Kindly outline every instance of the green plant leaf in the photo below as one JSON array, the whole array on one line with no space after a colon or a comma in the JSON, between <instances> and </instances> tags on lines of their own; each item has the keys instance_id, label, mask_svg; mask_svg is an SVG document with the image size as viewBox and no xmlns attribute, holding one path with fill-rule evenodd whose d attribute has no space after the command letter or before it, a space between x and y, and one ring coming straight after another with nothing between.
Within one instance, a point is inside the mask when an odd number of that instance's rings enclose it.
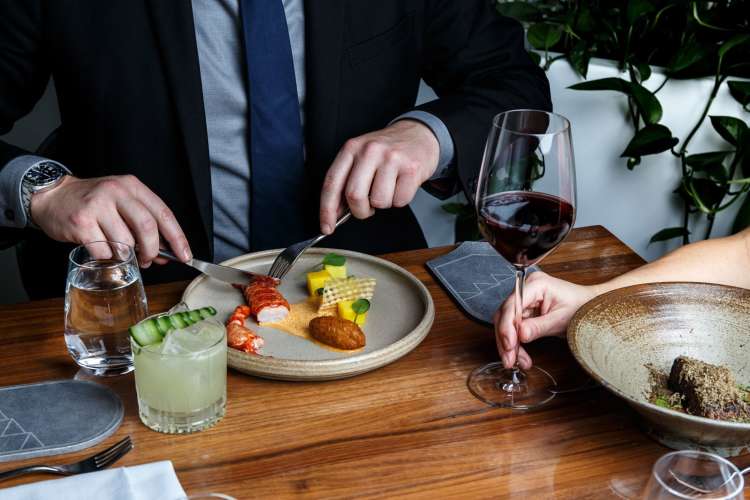
<instances>
[{"instance_id":1,"label":"green plant leaf","mask_svg":"<svg viewBox=\"0 0 750 500\"><path fill-rule=\"evenodd\" d=\"M528 51L528 53L533 62L538 66L541 65L541 55L534 51Z\"/></svg>"},{"instance_id":2,"label":"green plant leaf","mask_svg":"<svg viewBox=\"0 0 750 500\"><path fill-rule=\"evenodd\" d=\"M441 208L448 213L459 216L464 215L471 213L474 213L474 208L472 204L466 203L462 203L450 202L442 205Z\"/></svg>"},{"instance_id":3,"label":"green plant leaf","mask_svg":"<svg viewBox=\"0 0 750 500\"><path fill-rule=\"evenodd\" d=\"M731 153L730 151L719 151L717 152L712 152L690 155L685 158L686 164L696 170L702 171L722 164L727 155Z\"/></svg>"},{"instance_id":4,"label":"green plant leaf","mask_svg":"<svg viewBox=\"0 0 750 500\"><path fill-rule=\"evenodd\" d=\"M630 95L631 91L630 86L630 82L620 78L610 77L599 79L586 81L575 84L568 87L569 89L578 90L608 90L621 92Z\"/></svg>"},{"instance_id":5,"label":"green plant leaf","mask_svg":"<svg viewBox=\"0 0 750 500\"><path fill-rule=\"evenodd\" d=\"M682 237L686 234L691 234L683 227L672 227L663 229L654 234L649 241L649 245L656 242L666 241L678 237Z\"/></svg>"},{"instance_id":6,"label":"green plant leaf","mask_svg":"<svg viewBox=\"0 0 750 500\"><path fill-rule=\"evenodd\" d=\"M747 106L750 102L750 82L744 81L728 81L727 84L729 88L731 95L743 106Z\"/></svg>"},{"instance_id":7,"label":"green plant leaf","mask_svg":"<svg viewBox=\"0 0 750 500\"><path fill-rule=\"evenodd\" d=\"M539 23L529 26L527 33L527 37L530 44L535 48L539 50L548 50L560 41L562 34L562 28L561 26L548 23Z\"/></svg>"},{"instance_id":8,"label":"green plant leaf","mask_svg":"<svg viewBox=\"0 0 750 500\"><path fill-rule=\"evenodd\" d=\"M637 71L641 82L643 82L649 79L652 73L650 65L642 62L639 62L634 65Z\"/></svg>"},{"instance_id":9,"label":"green plant leaf","mask_svg":"<svg viewBox=\"0 0 750 500\"><path fill-rule=\"evenodd\" d=\"M538 20L541 14L539 9L534 4L521 1L511 1L509 2L497 2L496 7L501 14L523 22L529 22Z\"/></svg>"},{"instance_id":10,"label":"green plant leaf","mask_svg":"<svg viewBox=\"0 0 750 500\"><path fill-rule=\"evenodd\" d=\"M656 124L662 117L663 111L660 103L653 93L638 83L633 83L623 79L612 77L581 82L573 85L568 88L578 90L608 90L622 92L634 99L641 115L647 124Z\"/></svg>"},{"instance_id":11,"label":"green plant leaf","mask_svg":"<svg viewBox=\"0 0 750 500\"><path fill-rule=\"evenodd\" d=\"M323 265L338 266L343 266L346 261L346 257L333 253L329 253L324 256L322 263Z\"/></svg>"},{"instance_id":12,"label":"green plant leaf","mask_svg":"<svg viewBox=\"0 0 750 500\"><path fill-rule=\"evenodd\" d=\"M637 132L620 157L636 157L663 152L668 150L675 146L679 141L677 138L673 137L671 132L667 127L657 124L652 125L648 125Z\"/></svg>"},{"instance_id":13,"label":"green plant leaf","mask_svg":"<svg viewBox=\"0 0 750 500\"><path fill-rule=\"evenodd\" d=\"M719 49L718 54L721 61L729 51L750 41L750 34L735 34L722 44Z\"/></svg>"},{"instance_id":14,"label":"green plant leaf","mask_svg":"<svg viewBox=\"0 0 750 500\"><path fill-rule=\"evenodd\" d=\"M693 178L688 180L688 192L694 202L696 207L703 212L707 212L722 201L726 192L724 187L709 179L699 178Z\"/></svg>"},{"instance_id":15,"label":"green plant leaf","mask_svg":"<svg viewBox=\"0 0 750 500\"><path fill-rule=\"evenodd\" d=\"M749 227L750 227L750 195L744 194L745 198L735 218L732 228L732 234L735 234Z\"/></svg>"},{"instance_id":16,"label":"green plant leaf","mask_svg":"<svg viewBox=\"0 0 750 500\"><path fill-rule=\"evenodd\" d=\"M366 299L358 299L352 303L352 310L358 315L363 314L369 310L371 305L370 301Z\"/></svg>"},{"instance_id":17,"label":"green plant leaf","mask_svg":"<svg viewBox=\"0 0 750 500\"><path fill-rule=\"evenodd\" d=\"M590 33L596 29L597 25L593 17L591 9L584 5L579 4L579 8L574 23L574 28L577 32L582 33Z\"/></svg>"},{"instance_id":18,"label":"green plant leaf","mask_svg":"<svg viewBox=\"0 0 750 500\"><path fill-rule=\"evenodd\" d=\"M663 115L663 111L660 102L653 93L638 83L630 83L632 95L637 105L639 111L644 120L648 124L657 124Z\"/></svg>"},{"instance_id":19,"label":"green plant leaf","mask_svg":"<svg viewBox=\"0 0 750 500\"><path fill-rule=\"evenodd\" d=\"M714 128L724 140L733 145L738 146L748 132L748 127L743 121L737 118L729 116L717 116L713 115L709 117Z\"/></svg>"},{"instance_id":20,"label":"green plant leaf","mask_svg":"<svg viewBox=\"0 0 750 500\"><path fill-rule=\"evenodd\" d=\"M584 78L586 78L591 55L585 41L580 41L568 52L567 59L576 72Z\"/></svg>"},{"instance_id":21,"label":"green plant leaf","mask_svg":"<svg viewBox=\"0 0 750 500\"><path fill-rule=\"evenodd\" d=\"M655 11L656 9L654 5L648 0L628 0L626 13L629 25L633 24L642 16Z\"/></svg>"},{"instance_id":22,"label":"green plant leaf","mask_svg":"<svg viewBox=\"0 0 750 500\"><path fill-rule=\"evenodd\" d=\"M703 44L698 43L695 39L691 39L681 47L681 49L676 52L668 68L668 72L670 75L684 71L699 63L709 56L710 53L708 48Z\"/></svg>"}]
</instances>

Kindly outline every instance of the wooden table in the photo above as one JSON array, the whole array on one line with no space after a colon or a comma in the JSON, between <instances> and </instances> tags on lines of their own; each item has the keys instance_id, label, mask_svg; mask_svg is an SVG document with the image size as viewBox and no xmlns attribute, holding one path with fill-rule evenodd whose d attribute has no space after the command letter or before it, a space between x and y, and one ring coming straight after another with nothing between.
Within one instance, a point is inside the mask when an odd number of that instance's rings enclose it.
<instances>
[{"instance_id":1,"label":"wooden table","mask_svg":"<svg viewBox=\"0 0 750 500\"><path fill-rule=\"evenodd\" d=\"M118 463L125 466L171 459L187 493L222 492L241 499L304 495L327 498L416 496L438 498L454 497L585 498L633 497L645 483L654 460L667 451L637 429L632 410L602 388L560 396L538 411L523 413L488 408L467 392L466 377L474 367L498 359L491 330L466 318L426 270L424 262L449 251L450 247L393 254L385 257L403 266L426 284L435 300L436 316L432 332L418 348L399 361L377 371L346 380L323 383L292 383L268 381L229 371L227 417L213 429L193 435L175 436L149 431L138 419L132 375L102 381L115 389L125 401L125 420L117 432L96 448L101 449L130 434L136 447ZM78 370L66 352L63 337L63 301L59 299L0 307L0 386L74 377ZM643 263L640 258L601 226L575 230L566 242L543 262L545 272L584 285L604 281ZM583 375L561 340L547 338L528 347L532 357L562 381L578 381ZM158 312L176 303L186 283L176 283L148 288L151 311ZM45 459L50 462L72 462L92 453L87 451ZM733 460L741 467L750 466L750 455ZM48 478L34 475L3 486ZM2 463L1 470L33 462Z\"/></svg>"}]
</instances>

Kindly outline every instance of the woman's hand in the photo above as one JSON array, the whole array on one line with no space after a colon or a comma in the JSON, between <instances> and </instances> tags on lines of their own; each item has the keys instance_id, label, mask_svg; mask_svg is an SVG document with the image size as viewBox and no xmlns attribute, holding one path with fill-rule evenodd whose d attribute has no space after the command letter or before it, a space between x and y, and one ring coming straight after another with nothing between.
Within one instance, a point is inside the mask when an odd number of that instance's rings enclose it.
<instances>
[{"instance_id":1,"label":"woman's hand","mask_svg":"<svg viewBox=\"0 0 750 500\"><path fill-rule=\"evenodd\" d=\"M495 333L498 347L504 366L509 369L517 362L525 370L532 366L531 358L520 345L545 336L565 336L567 327L572 317L578 308L598 294L595 288L573 284L550 276L539 271L529 274L524 289L523 319L520 333L515 330L515 294L511 294L500 307L494 317Z\"/></svg>"}]
</instances>

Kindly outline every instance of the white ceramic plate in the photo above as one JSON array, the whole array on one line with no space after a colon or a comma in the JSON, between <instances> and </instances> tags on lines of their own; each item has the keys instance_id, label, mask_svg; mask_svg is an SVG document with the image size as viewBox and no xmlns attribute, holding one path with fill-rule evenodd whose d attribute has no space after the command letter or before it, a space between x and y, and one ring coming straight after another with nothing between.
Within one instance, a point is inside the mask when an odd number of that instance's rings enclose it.
<instances>
[{"instance_id":1,"label":"white ceramic plate","mask_svg":"<svg viewBox=\"0 0 750 500\"><path fill-rule=\"evenodd\" d=\"M279 288L290 303L302 302L307 296L305 274L321 261L325 253L334 252L347 257L347 268L350 275L376 278L377 283L371 309L364 330L367 340L366 347L354 354L340 353L323 348L308 340L271 328L258 326L251 318L247 320L248 327L260 334L265 341L261 356L255 356L229 348L228 365L244 373L267 378L298 381L327 380L349 377L376 369L397 360L415 348L429 332L434 319L434 304L425 286L409 272L386 260L356 252L311 247L296 263ZM201 275L191 282L183 294L183 300L191 309L211 305L217 309L218 319L225 321L237 305L244 303L241 293L229 285ZM271 250L237 257L222 263L240 269L266 274L279 250Z\"/></svg>"}]
</instances>

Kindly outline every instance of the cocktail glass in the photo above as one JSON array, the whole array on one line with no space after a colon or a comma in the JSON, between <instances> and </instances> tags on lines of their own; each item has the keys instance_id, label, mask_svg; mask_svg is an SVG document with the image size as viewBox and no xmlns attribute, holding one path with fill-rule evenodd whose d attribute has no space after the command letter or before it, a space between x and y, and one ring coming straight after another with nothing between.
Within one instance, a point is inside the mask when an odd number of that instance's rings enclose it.
<instances>
[{"instance_id":1,"label":"cocktail glass","mask_svg":"<svg viewBox=\"0 0 750 500\"><path fill-rule=\"evenodd\" d=\"M131 339L140 420L148 427L155 431L167 433L188 433L200 431L213 426L225 415L226 401L227 348L225 326L212 317L185 328L170 331L161 343L142 347Z\"/></svg>"}]
</instances>

